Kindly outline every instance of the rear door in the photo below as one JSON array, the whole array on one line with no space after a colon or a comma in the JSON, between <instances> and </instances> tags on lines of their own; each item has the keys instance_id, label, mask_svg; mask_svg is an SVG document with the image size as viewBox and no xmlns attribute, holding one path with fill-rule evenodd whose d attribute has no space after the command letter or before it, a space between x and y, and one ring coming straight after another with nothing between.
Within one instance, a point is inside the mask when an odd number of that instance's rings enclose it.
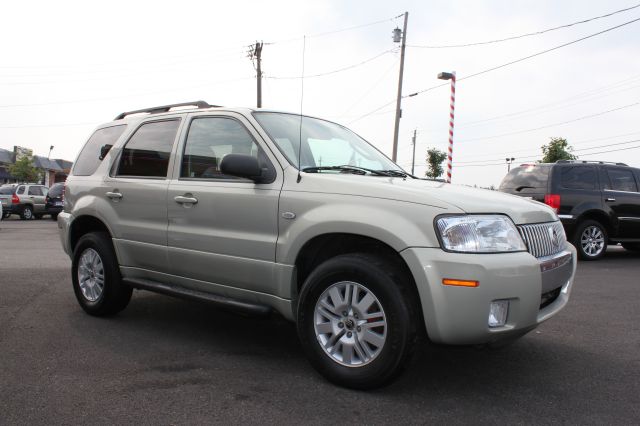
<instances>
[{"instance_id":1,"label":"rear door","mask_svg":"<svg viewBox=\"0 0 640 426\"><path fill-rule=\"evenodd\" d=\"M196 286L205 291L224 292L224 288L210 285L217 284L272 294L276 292L273 283L273 271L278 230L278 201L283 178L281 170L269 151L259 143L260 137L245 118L239 114L221 112L216 114L196 114L189 117L183 141L178 148L177 160L168 193L168 211L169 221L168 234L169 256L172 273L188 279L184 284ZM222 174L219 164L226 154L244 154L256 157L269 178L266 182L257 184L250 180Z\"/></svg>"},{"instance_id":2,"label":"rear door","mask_svg":"<svg viewBox=\"0 0 640 426\"><path fill-rule=\"evenodd\" d=\"M167 253L167 212L166 201L171 161L171 155L181 122L180 117L145 121L131 135L119 153L110 176L106 177L99 196L107 200L105 210L101 213L112 226L114 236L113 240L117 250L121 267L125 275L141 278L157 278L156 272L165 273L169 271Z\"/></svg>"},{"instance_id":3,"label":"rear door","mask_svg":"<svg viewBox=\"0 0 640 426\"><path fill-rule=\"evenodd\" d=\"M618 227L618 233L617 238L623 239L628 238L640 238L640 194L638 191L639 186L632 169L627 167L606 166L605 169L606 178L604 184L603 198L605 205L613 213L613 217L617 219Z\"/></svg>"},{"instance_id":4,"label":"rear door","mask_svg":"<svg viewBox=\"0 0 640 426\"><path fill-rule=\"evenodd\" d=\"M42 186L38 185L30 185L28 188L27 195L30 201L33 203L34 213L39 214L45 212L45 204L46 188Z\"/></svg>"}]
</instances>

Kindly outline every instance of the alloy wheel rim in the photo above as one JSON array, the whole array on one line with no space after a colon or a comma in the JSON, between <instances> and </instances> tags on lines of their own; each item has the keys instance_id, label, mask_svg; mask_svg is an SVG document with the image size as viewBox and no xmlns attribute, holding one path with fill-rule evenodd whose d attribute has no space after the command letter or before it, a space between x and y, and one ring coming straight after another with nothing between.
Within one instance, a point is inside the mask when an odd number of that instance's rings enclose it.
<instances>
[{"instance_id":1,"label":"alloy wheel rim","mask_svg":"<svg viewBox=\"0 0 640 426\"><path fill-rule=\"evenodd\" d=\"M604 234L600 228L596 226L588 226L583 232L581 236L581 246L584 253L591 257L599 255L604 249Z\"/></svg>"},{"instance_id":2,"label":"alloy wheel rim","mask_svg":"<svg viewBox=\"0 0 640 426\"><path fill-rule=\"evenodd\" d=\"M24 215L26 219L31 219L32 215L32 214L31 210L27 208L27 209L24 210Z\"/></svg>"},{"instance_id":3,"label":"alloy wheel rim","mask_svg":"<svg viewBox=\"0 0 640 426\"><path fill-rule=\"evenodd\" d=\"M82 254L79 261L78 272L78 280L79 286L83 295L88 301L93 302L97 301L102 295L104 288L104 266L101 258L97 252L91 248L87 248Z\"/></svg>"},{"instance_id":4,"label":"alloy wheel rim","mask_svg":"<svg viewBox=\"0 0 640 426\"><path fill-rule=\"evenodd\" d=\"M318 341L324 352L334 361L344 366L351 367L360 367L370 363L379 356L385 344L387 333L387 325L385 313L381 304L375 295L371 291L361 284L349 281L343 281L332 284L324 291L317 302L314 311L314 330Z\"/></svg>"}]
</instances>

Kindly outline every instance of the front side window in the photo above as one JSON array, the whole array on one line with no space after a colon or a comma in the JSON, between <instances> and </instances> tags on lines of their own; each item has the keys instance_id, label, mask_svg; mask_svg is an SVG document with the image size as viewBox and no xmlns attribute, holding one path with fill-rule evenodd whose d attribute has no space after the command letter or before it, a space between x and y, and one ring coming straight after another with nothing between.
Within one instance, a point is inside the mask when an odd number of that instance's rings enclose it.
<instances>
[{"instance_id":1,"label":"front side window","mask_svg":"<svg viewBox=\"0 0 640 426\"><path fill-rule=\"evenodd\" d=\"M180 178L203 179L237 179L236 177L225 175L220 171L220 163L226 154L240 154L253 156L260 161L263 171L271 169L270 164L248 131L241 123L234 119L221 117L199 117L193 119L189 128L181 164Z\"/></svg>"},{"instance_id":2,"label":"front side window","mask_svg":"<svg viewBox=\"0 0 640 426\"><path fill-rule=\"evenodd\" d=\"M570 167L561 167L561 186L568 189L591 190L596 189L597 185L597 176L595 167L581 166L574 166Z\"/></svg>"},{"instance_id":3,"label":"front side window","mask_svg":"<svg viewBox=\"0 0 640 426\"><path fill-rule=\"evenodd\" d=\"M319 167L354 166L377 170L402 170L374 147L347 128L328 121L293 114L262 112L255 112L254 116L292 165L298 167L298 157L300 157L300 169Z\"/></svg>"},{"instance_id":4,"label":"front side window","mask_svg":"<svg viewBox=\"0 0 640 426\"><path fill-rule=\"evenodd\" d=\"M605 188L620 191L637 192L637 188L635 180L633 174L631 170L617 169L608 169L607 173L611 182L610 188Z\"/></svg>"},{"instance_id":5,"label":"front side window","mask_svg":"<svg viewBox=\"0 0 640 426\"><path fill-rule=\"evenodd\" d=\"M96 171L101 162L100 155L102 146L113 146L126 128L126 125L119 125L96 130L84 146L75 163L73 170L73 174L79 176L90 176Z\"/></svg>"},{"instance_id":6,"label":"front side window","mask_svg":"<svg viewBox=\"0 0 640 426\"><path fill-rule=\"evenodd\" d=\"M119 163L116 175L121 176L152 177L165 178L167 174L170 155L176 136L180 121L178 120L163 121L146 123L139 127L124 147Z\"/></svg>"}]
</instances>

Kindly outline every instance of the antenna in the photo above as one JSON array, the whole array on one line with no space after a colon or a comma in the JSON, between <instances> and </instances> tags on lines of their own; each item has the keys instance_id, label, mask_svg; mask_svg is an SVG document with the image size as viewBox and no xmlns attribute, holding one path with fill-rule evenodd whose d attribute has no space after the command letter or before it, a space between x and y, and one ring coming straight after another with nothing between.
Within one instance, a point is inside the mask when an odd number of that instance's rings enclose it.
<instances>
[{"instance_id":1,"label":"antenna","mask_svg":"<svg viewBox=\"0 0 640 426\"><path fill-rule=\"evenodd\" d=\"M304 87L304 81L305 61L306 39L306 34L303 38L302 66L301 90L300 111L299 134L299 141L298 164L298 172L297 183L301 182L301 161L302 139L302 126L303 114L302 116L303 109Z\"/></svg>"}]
</instances>

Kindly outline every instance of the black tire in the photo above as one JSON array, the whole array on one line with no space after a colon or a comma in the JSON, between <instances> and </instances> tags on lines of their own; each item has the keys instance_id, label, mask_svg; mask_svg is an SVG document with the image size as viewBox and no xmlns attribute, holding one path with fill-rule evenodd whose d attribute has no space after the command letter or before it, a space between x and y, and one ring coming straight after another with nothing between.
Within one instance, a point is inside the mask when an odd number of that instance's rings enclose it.
<instances>
[{"instance_id":1,"label":"black tire","mask_svg":"<svg viewBox=\"0 0 640 426\"><path fill-rule=\"evenodd\" d=\"M34 218L33 213L33 211L31 207L27 205L27 206L24 207L20 215L21 219L24 220L31 220Z\"/></svg>"},{"instance_id":2,"label":"black tire","mask_svg":"<svg viewBox=\"0 0 640 426\"><path fill-rule=\"evenodd\" d=\"M11 215L11 213L9 212L3 212L3 219L6 219L10 217Z\"/></svg>"},{"instance_id":3,"label":"black tire","mask_svg":"<svg viewBox=\"0 0 640 426\"><path fill-rule=\"evenodd\" d=\"M625 250L632 251L637 252L635 251L640 251L640 243L623 243L622 245Z\"/></svg>"},{"instance_id":4,"label":"black tire","mask_svg":"<svg viewBox=\"0 0 640 426\"><path fill-rule=\"evenodd\" d=\"M107 316L116 314L127 306L131 298L132 288L122 282L117 260L110 236L103 232L92 232L82 236L75 247L72 262L72 280L74 292L81 307L89 314L95 316ZM101 261L104 280L103 288L96 300L84 294L79 282L79 264L82 257L89 250L93 250L99 257Z\"/></svg>"},{"instance_id":5,"label":"black tire","mask_svg":"<svg viewBox=\"0 0 640 426\"><path fill-rule=\"evenodd\" d=\"M410 278L394 265L376 256L365 254L348 254L338 256L328 260L317 267L305 281L297 305L297 326L298 334L307 357L314 368L328 380L339 385L356 389L371 389L387 384L400 374L409 360L416 341L420 318L416 305L417 297L411 297ZM316 306L326 289L339 282L348 282L361 284L378 299L386 320L386 337L377 354L368 363L358 366L346 366L336 360L323 349L315 330L315 312ZM353 328L353 321L348 324Z\"/></svg>"},{"instance_id":6,"label":"black tire","mask_svg":"<svg viewBox=\"0 0 640 426\"><path fill-rule=\"evenodd\" d=\"M578 224L573 239L573 245L577 248L578 256L581 260L591 261L600 259L605 255L608 242L607 228L597 221L588 219ZM601 238L596 238L593 242L597 241L598 246L596 248L588 246L593 243L589 240L589 236L592 232L602 236L602 242L599 242Z\"/></svg>"},{"instance_id":7,"label":"black tire","mask_svg":"<svg viewBox=\"0 0 640 426\"><path fill-rule=\"evenodd\" d=\"M51 215L51 220L56 221L58 216L58 214L56 213L52 214Z\"/></svg>"}]
</instances>

